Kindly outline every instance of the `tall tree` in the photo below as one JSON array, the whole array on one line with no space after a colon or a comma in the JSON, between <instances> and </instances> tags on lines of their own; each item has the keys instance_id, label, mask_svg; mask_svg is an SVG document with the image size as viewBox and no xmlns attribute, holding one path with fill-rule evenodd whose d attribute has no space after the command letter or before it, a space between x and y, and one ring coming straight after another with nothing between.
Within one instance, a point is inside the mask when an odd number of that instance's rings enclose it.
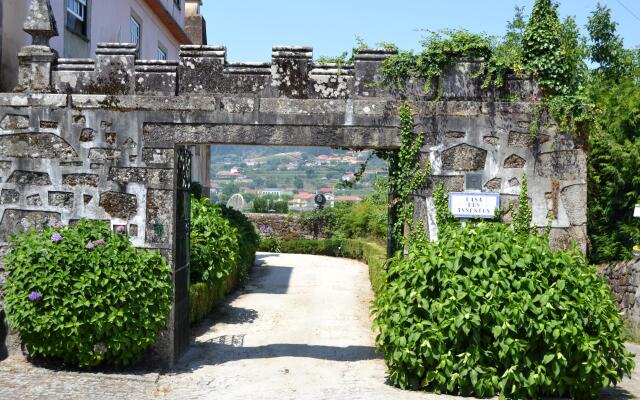
<instances>
[{"instance_id":1,"label":"tall tree","mask_svg":"<svg viewBox=\"0 0 640 400\"><path fill-rule=\"evenodd\" d=\"M591 14L586 26L589 33L591 44L589 47L589 56L591 61L599 65L598 70L605 79L611 79L618 80L625 72L628 67L629 61L629 52L625 50L622 38L617 33L617 23L612 20L611 15L611 11L608 7L598 3L596 9Z\"/></svg>"}]
</instances>

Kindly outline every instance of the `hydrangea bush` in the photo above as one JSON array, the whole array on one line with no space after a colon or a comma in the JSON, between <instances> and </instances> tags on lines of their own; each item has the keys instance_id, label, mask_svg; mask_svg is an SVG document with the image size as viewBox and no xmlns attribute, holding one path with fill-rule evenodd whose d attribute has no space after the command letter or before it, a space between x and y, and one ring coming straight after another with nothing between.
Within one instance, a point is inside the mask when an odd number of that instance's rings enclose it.
<instances>
[{"instance_id":1,"label":"hydrangea bush","mask_svg":"<svg viewBox=\"0 0 640 400\"><path fill-rule=\"evenodd\" d=\"M383 350L391 381L400 387L470 396L487 397L499 394L508 398L570 397L576 399L596 398L599 389L619 381L633 369L633 359L624 346L624 327L607 285L578 251L551 251L546 237L535 234L517 235L511 226L485 222L443 230L438 241L414 243L405 257L398 257L391 264L383 287L374 304L375 325L379 331L376 344Z\"/></svg>"},{"instance_id":2,"label":"hydrangea bush","mask_svg":"<svg viewBox=\"0 0 640 400\"><path fill-rule=\"evenodd\" d=\"M105 362L117 365L125 365L135 361L144 349L155 342L157 333L164 328L172 303L171 270L158 251L137 250L123 233L115 232L104 222L83 220L70 227L58 225L39 231L34 230L14 236L11 240L5 267L9 274L4 287L6 308L10 325L15 330L31 355L50 357L81 367L91 367Z\"/></svg>"}]
</instances>

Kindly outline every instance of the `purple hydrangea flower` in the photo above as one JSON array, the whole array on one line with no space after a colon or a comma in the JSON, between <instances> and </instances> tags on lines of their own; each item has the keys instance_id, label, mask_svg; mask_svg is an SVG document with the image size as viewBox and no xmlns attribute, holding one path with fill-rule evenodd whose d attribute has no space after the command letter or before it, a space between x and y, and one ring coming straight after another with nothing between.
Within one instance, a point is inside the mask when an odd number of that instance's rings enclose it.
<instances>
[{"instance_id":1,"label":"purple hydrangea flower","mask_svg":"<svg viewBox=\"0 0 640 400\"><path fill-rule=\"evenodd\" d=\"M95 244L92 242L88 242L86 246L87 249L93 249L95 248Z\"/></svg>"},{"instance_id":2,"label":"purple hydrangea flower","mask_svg":"<svg viewBox=\"0 0 640 400\"><path fill-rule=\"evenodd\" d=\"M117 226L116 229L117 232L122 233L126 230L125 226L120 225L122 226Z\"/></svg>"},{"instance_id":3,"label":"purple hydrangea flower","mask_svg":"<svg viewBox=\"0 0 640 400\"><path fill-rule=\"evenodd\" d=\"M36 302L41 300L42 298L42 293L41 293L37 291L32 291L29 295L28 297L31 302Z\"/></svg>"},{"instance_id":4,"label":"purple hydrangea flower","mask_svg":"<svg viewBox=\"0 0 640 400\"><path fill-rule=\"evenodd\" d=\"M56 223L52 226L55 228L63 228L64 226L64 225L60 223Z\"/></svg>"},{"instance_id":5,"label":"purple hydrangea flower","mask_svg":"<svg viewBox=\"0 0 640 400\"><path fill-rule=\"evenodd\" d=\"M51 235L51 240L54 242L58 242L62 240L64 238L59 233L55 233Z\"/></svg>"},{"instance_id":6,"label":"purple hydrangea flower","mask_svg":"<svg viewBox=\"0 0 640 400\"><path fill-rule=\"evenodd\" d=\"M94 245L99 245L106 244L106 241L103 239L99 239L94 242L96 244Z\"/></svg>"}]
</instances>

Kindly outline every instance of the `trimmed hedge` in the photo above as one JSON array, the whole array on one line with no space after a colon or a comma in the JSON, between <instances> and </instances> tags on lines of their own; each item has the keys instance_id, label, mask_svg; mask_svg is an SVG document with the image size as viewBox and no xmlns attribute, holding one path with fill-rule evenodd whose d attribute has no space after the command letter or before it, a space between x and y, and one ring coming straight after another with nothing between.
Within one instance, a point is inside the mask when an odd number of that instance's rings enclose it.
<instances>
[{"instance_id":1,"label":"trimmed hedge","mask_svg":"<svg viewBox=\"0 0 640 400\"><path fill-rule=\"evenodd\" d=\"M259 250L262 251L282 253L303 254L322 255L326 256L352 258L366 263L369 267L369 274L372 287L376 296L384 285L386 277L385 269L387 261L386 254L386 250L379 245L361 240L353 239L301 240L282 241L275 239L263 239L260 243Z\"/></svg>"},{"instance_id":2,"label":"trimmed hedge","mask_svg":"<svg viewBox=\"0 0 640 400\"><path fill-rule=\"evenodd\" d=\"M222 273L209 274L205 280L202 273L193 275L189 291L190 311L190 323L196 323L202 321L224 298L228 294L245 281L255 261L255 255L258 245L259 237L252 223L240 212L224 206L212 204L206 199L192 201L192 220L201 222L197 227L202 232L195 238L200 240L192 244L192 256L194 249L200 257L193 261L207 259L207 264L215 266L212 270ZM205 269L194 265L197 272ZM194 238L192 229L192 240Z\"/></svg>"}]
</instances>

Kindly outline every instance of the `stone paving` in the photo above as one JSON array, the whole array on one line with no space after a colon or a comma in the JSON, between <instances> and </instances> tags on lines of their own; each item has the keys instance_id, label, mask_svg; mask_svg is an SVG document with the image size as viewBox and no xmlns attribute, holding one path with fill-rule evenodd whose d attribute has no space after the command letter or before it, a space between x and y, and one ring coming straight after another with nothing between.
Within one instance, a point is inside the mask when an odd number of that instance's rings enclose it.
<instances>
[{"instance_id":1,"label":"stone paving","mask_svg":"<svg viewBox=\"0 0 640 400\"><path fill-rule=\"evenodd\" d=\"M16 357L0 362L0 399L221 399L398 399L457 399L452 397L398 390L386 384L384 361L374 350L368 308L372 296L368 283L366 265L349 260L310 256L261 254L251 279L245 289L231 297L215 314L213 318L194 330L195 340L176 368L168 372L129 371L124 373L91 373L50 369L34 365L23 359ZM637 371L631 379L627 379L617 388L604 391L602 399L640 399L640 375ZM628 345L635 354L640 355L640 345ZM640 366L640 356L635 360Z\"/></svg>"}]
</instances>

